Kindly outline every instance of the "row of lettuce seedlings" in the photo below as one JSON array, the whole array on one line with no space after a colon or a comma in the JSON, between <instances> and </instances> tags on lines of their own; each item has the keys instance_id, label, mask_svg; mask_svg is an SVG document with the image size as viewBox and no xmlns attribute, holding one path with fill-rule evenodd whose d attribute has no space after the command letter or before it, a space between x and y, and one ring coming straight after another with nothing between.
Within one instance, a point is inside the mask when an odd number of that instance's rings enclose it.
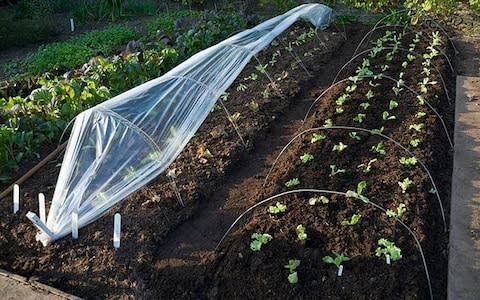
<instances>
[{"instance_id":1,"label":"row of lettuce seedlings","mask_svg":"<svg viewBox=\"0 0 480 300\"><path fill-rule=\"evenodd\" d=\"M335 126L332 119L326 119L322 128L312 128L297 135L294 139L315 130L320 131L331 129L344 129L349 130L349 137L356 140L360 140L359 131L367 132L381 136L395 143L410 155L400 157L399 163L407 167L415 167L419 163L429 175L433 187L430 192L437 195L444 223L446 229L443 207L432 177L425 165L407 148L416 149L422 144L421 134L425 127L424 119L427 115L429 107L441 120L441 117L425 98L431 87L439 84L434 78L432 71L433 60L440 55L441 51L437 49L442 45L442 39L439 32L433 32L429 37L429 44L426 52L419 54L417 46L421 38L425 38L422 32L417 32L409 45L408 51L401 48L402 39L407 35L405 26L401 32L386 30L384 35L375 41L374 47L364 52L369 55L362 60L361 64L355 71L356 75L332 84L349 82L342 93L336 100L335 115L343 114L349 99L356 89L359 82L367 79L371 88L365 95L366 102L360 103L357 114L352 120L361 127L367 117L368 109L376 95L373 89L381 87L380 81L386 78L391 80L394 84L391 89L395 97L399 97L401 93L408 92L415 94L418 105L426 108L419 110L415 113L416 123L410 124L408 128L412 136L407 147L392 139L382 133L390 121L397 119L395 112L400 103L395 99L391 99L388 104L388 109L382 112L381 118L385 125L371 130L358 127L340 126ZM413 232L401 219L408 209L404 202L395 207L386 208L374 203L362 193L368 187L365 181L358 182L356 191L341 192L310 189L292 190L302 183L300 178L292 178L285 183L285 187L291 190L264 200L245 211L232 225L218 244L217 248L237 222L249 211L280 196L292 193L305 191L338 194L358 199L367 204L371 204L383 211L389 217L394 219L407 229L415 239L423 260L431 298L433 295L428 270L420 243ZM384 256L387 264L402 259L401 249L392 241L386 238L380 238L375 252L375 256ZM423 80L417 83L417 87L413 88L405 84L405 73L413 62L421 60ZM337 276L342 276L344 263L351 259L344 254L332 251L332 255L323 256L323 262L337 266ZM268 244L274 237L268 233L255 232L251 235L250 250L255 251L261 251L263 245ZM402 70L395 79L382 73L391 68L389 64L402 50L407 53L401 64ZM299 282L297 269L301 261L292 257L284 267L288 270L287 280L293 285ZM403 194L407 193L414 183L409 177L398 179L398 190ZM273 215L285 213L288 205L278 202L268 207L268 212ZM298 224L295 229L299 241L305 241L308 237L308 229L302 224ZM354 226L360 222L363 216L359 214L353 214L350 218L342 221L341 226ZM387 154L382 141L371 147L371 152L381 157ZM308 205L329 204L329 199L325 196L311 197L308 201ZM374 158L367 163L360 164L356 167L367 173L371 171L378 159ZM375 70L370 60L377 58L384 54L386 50L390 50L384 56L385 63ZM311 144L318 143L327 138L324 134L313 132L310 139ZM330 176L333 177L347 171L330 164ZM309 153L305 153L299 157L302 163L307 164L314 160L314 156ZM332 147L332 152L341 152L349 146L340 141ZM269 176L279 158L293 140L291 140L278 156L265 180L266 183ZM321 94L314 102L313 106L325 93ZM445 133L450 143L448 132L445 127Z\"/></svg>"}]
</instances>

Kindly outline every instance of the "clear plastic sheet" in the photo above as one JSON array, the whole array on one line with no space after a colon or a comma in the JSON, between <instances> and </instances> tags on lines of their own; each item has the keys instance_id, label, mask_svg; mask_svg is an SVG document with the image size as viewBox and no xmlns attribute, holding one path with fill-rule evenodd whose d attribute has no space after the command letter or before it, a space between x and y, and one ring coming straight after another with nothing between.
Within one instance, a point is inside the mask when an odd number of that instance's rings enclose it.
<instances>
[{"instance_id":1,"label":"clear plastic sheet","mask_svg":"<svg viewBox=\"0 0 480 300\"><path fill-rule=\"evenodd\" d=\"M46 246L51 242L67 235L71 232L71 213L77 211L79 227L83 227L97 219L115 205L165 171L183 149L203 122L222 93L228 88L254 55L269 45L271 41L300 18L307 19L316 27L324 29L328 26L332 10L328 7L320 4L306 4L297 7L284 14L271 19L251 29L243 31L218 44L198 53L163 76L137 87L79 114L76 119L69 140L46 223L47 230L41 230L36 238Z\"/></svg>"}]
</instances>

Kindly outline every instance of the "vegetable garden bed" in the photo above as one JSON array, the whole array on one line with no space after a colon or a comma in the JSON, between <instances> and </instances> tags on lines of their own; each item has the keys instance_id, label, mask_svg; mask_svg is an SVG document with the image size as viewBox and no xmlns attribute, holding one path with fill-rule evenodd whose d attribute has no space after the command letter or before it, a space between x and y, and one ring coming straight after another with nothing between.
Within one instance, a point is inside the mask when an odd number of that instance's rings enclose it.
<instances>
[{"instance_id":1,"label":"vegetable garden bed","mask_svg":"<svg viewBox=\"0 0 480 300\"><path fill-rule=\"evenodd\" d=\"M371 39L383 41L375 55L360 57L341 72L340 79L357 76L325 90L345 59L335 53L353 53L358 42L369 29L361 27L348 28L349 41L343 43L342 35L331 31L317 32L302 23L285 33L248 65L222 98L230 114L229 121L220 106L216 108L170 168L185 206L180 205L169 177L160 177L96 222L80 230L79 239L64 238L45 248L35 241L35 231L24 216L28 210L37 211L36 193L43 191L50 200L59 168L53 163L44 168L22 188L23 202L18 216L11 215L11 202L1 201L0 267L27 276L38 276L42 282L83 297L94 297L229 298L336 298L381 299L395 294L408 299L430 297L429 285L420 253L414 238L398 221L404 222L419 241L425 257L434 298L445 298L448 233L444 231L441 209L445 210L447 222L451 162L450 147L446 134L452 131L452 112L440 78L441 73L448 91L453 83L447 60L432 48L448 53L448 41L431 29L424 29L423 36L416 36L415 31L392 28L389 34L384 29L373 32ZM232 215L265 198L286 191L291 193L260 206L242 220L219 246L219 252L214 255L201 255L202 261L195 266L171 265L163 268L161 263L166 235L206 206L221 185L233 177L242 175L238 170L241 166L255 163L254 155L275 124L289 118L292 109L307 98L321 96L300 128L290 138L305 130L319 128L298 136L279 158L270 174L268 165L249 181L252 185ZM391 254L391 266L375 254L381 238L392 242L401 249L401 260ZM111 246L113 212L120 212L123 218L122 247L115 251ZM338 277L336 267L323 261L333 250L351 258L343 263L343 277ZM253 233L270 235L271 239L256 252L251 247ZM349 130L334 127L345 126L375 129L406 147L411 153L379 135L359 129ZM346 193L350 189L349 196L310 192L292 192L299 189L321 189ZM277 202L286 205L286 211L275 214L267 210ZM214 228L212 238L217 242L227 227ZM428 106L426 101L444 117L448 131ZM370 201L392 211L397 219L372 205ZM438 189L433 190L432 182L420 163L428 168ZM230 121L237 125L246 144L245 148ZM277 156L276 148L261 151ZM363 190L357 190L357 185L363 181L367 184ZM362 50L372 47L372 43L365 42ZM312 101L304 102L305 114ZM285 141L279 132L277 145Z\"/></svg>"}]
</instances>

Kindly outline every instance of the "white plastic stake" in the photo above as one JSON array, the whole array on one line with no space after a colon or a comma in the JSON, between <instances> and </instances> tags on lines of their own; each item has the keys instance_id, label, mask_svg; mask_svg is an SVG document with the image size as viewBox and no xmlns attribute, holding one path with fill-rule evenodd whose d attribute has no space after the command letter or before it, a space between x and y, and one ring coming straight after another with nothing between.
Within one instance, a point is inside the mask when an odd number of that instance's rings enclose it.
<instances>
[{"instance_id":1,"label":"white plastic stake","mask_svg":"<svg viewBox=\"0 0 480 300\"><path fill-rule=\"evenodd\" d=\"M114 216L114 226L113 243L113 247L118 249L120 246L121 227L121 215L118 213L117 212Z\"/></svg>"},{"instance_id":2,"label":"white plastic stake","mask_svg":"<svg viewBox=\"0 0 480 300\"><path fill-rule=\"evenodd\" d=\"M75 28L74 22L73 18L70 18L70 22L71 32L74 32Z\"/></svg>"},{"instance_id":3,"label":"white plastic stake","mask_svg":"<svg viewBox=\"0 0 480 300\"><path fill-rule=\"evenodd\" d=\"M337 276L340 277L342 276L343 272L343 265L340 265L338 269Z\"/></svg>"},{"instance_id":4,"label":"white plastic stake","mask_svg":"<svg viewBox=\"0 0 480 300\"><path fill-rule=\"evenodd\" d=\"M78 214L75 210L74 212L72 212L71 218L72 234L72 238L74 239L78 239Z\"/></svg>"},{"instance_id":5,"label":"white plastic stake","mask_svg":"<svg viewBox=\"0 0 480 300\"><path fill-rule=\"evenodd\" d=\"M43 193L39 193L38 197L39 203L39 212L40 220L44 223L46 223L45 203L45 197Z\"/></svg>"},{"instance_id":6,"label":"white plastic stake","mask_svg":"<svg viewBox=\"0 0 480 300\"><path fill-rule=\"evenodd\" d=\"M13 213L16 214L18 212L19 208L19 204L20 192L19 185L17 184L15 184L13 190Z\"/></svg>"},{"instance_id":7,"label":"white plastic stake","mask_svg":"<svg viewBox=\"0 0 480 300\"><path fill-rule=\"evenodd\" d=\"M386 261L387 265L390 265L391 264L390 255L387 254L386 257Z\"/></svg>"}]
</instances>

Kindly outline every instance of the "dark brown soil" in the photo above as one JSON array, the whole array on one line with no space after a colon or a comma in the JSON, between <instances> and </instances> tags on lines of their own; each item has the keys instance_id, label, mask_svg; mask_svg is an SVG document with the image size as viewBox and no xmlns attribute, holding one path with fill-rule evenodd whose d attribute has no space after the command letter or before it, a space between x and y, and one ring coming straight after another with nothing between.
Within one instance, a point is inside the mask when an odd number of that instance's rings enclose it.
<instances>
[{"instance_id":1,"label":"dark brown soil","mask_svg":"<svg viewBox=\"0 0 480 300\"><path fill-rule=\"evenodd\" d=\"M20 212L14 217L10 199L2 199L0 219L0 267L27 277L34 276L44 283L85 298L241 299L382 299L396 295L402 299L428 299L429 293L421 257L412 236L392 219L374 207L352 198L326 195L331 199L328 204L308 205L308 199L316 194L301 193L277 199L289 207L286 213L273 216L266 211L268 204L247 215L222 244L218 253L211 252L234 219L246 208L271 195L288 190L283 183L297 176L302 183L295 188L318 188L343 192L354 190L358 181L365 180L368 186L364 194L373 202L391 210L405 202L407 211L402 219L419 239L425 255L435 298L445 298L448 235L444 230L437 199L429 191L432 187L428 177L420 167L406 167L399 164L399 158L408 155L390 142L384 141L386 155L370 152L371 147L381 141L380 137L358 132L359 140L354 140L343 130L325 130L326 139L314 144L310 143L311 133L296 140L280 158L264 187L266 174L282 147L295 135L305 129L321 126L330 117L335 125L375 128L385 127L384 133L409 148L431 171L448 215L451 165L449 146L438 118L425 106L420 106L412 93L405 90L396 98L391 89L393 83L385 78L378 81L364 124L352 122L369 88L369 79L359 82L341 115L335 114L335 102L347 84L341 84L323 97L305 123L301 122L312 101L328 87L339 69L352 55L357 44L369 28L357 26L347 28L348 41L344 42L342 35L331 31L324 32L296 47L293 57L283 48L309 27L297 25L281 37L281 42L258 55L258 60L266 64L277 50L281 51L278 62L267 70L278 87L278 91L265 76L259 75L257 80L243 80L255 71L255 59L245 69L230 89L226 105L231 114L240 113L237 123L247 144L246 150L222 110L212 112L200 129L171 167L181 171L177 182L185 207L179 205L169 180L161 176L95 222L80 230L79 240L64 238L45 248L35 241L35 229L24 216L28 210L37 211L36 193L44 192L49 200L52 196L60 161L50 163L22 187L22 204ZM403 258L389 266L374 254L378 239L383 237L395 242L402 250ZM441 85L431 86L426 98L445 118L451 135L451 110ZM322 258L332 251L342 252L350 257L342 277L336 277L336 267L322 262ZM116 251L112 246L112 216L116 211L122 214L122 247ZM417 81L423 78L420 58L405 70L405 83L418 91ZM258 252L251 251L249 246L253 232L270 233L274 238ZM293 258L301 260L298 270L299 284L291 285L287 280L288 270L283 267ZM397 54L386 73L397 79L406 53ZM385 121L380 117L394 96L400 105L392 112L398 119ZM418 122L414 114L420 110L426 112L424 130L415 134L408 126ZM433 60L451 87L453 81L443 57ZM305 226L308 236L307 241L299 242L294 228L300 223ZM355 213L363 215L358 225L351 226L339 225ZM402 193L397 183L408 176L414 183L406 193ZM377 159L369 173L363 173L357 165ZM341 141L348 146L342 153L332 152L333 145ZM407 145L414 135L423 141L418 149ZM345 173L330 177L330 165L345 169ZM314 160L305 164L298 158L305 153L312 153ZM401 42L406 49L414 36L406 34ZM343 77L353 73L360 60L345 70ZM372 69L377 72L383 62L371 60ZM258 111L254 111L246 105L253 100L258 104ZM240 82L248 86L246 92L236 91ZM425 51L426 44L419 42L417 49ZM271 96L264 98L261 93L267 89ZM439 81L438 75L432 71L431 79ZM208 149L214 157L201 155Z\"/></svg>"}]
</instances>

